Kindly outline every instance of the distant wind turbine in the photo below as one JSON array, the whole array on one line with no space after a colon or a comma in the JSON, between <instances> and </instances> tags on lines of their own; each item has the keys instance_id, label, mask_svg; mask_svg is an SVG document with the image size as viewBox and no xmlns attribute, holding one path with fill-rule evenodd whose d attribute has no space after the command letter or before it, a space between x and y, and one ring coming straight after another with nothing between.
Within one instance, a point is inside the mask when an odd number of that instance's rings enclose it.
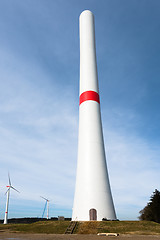
<instances>
[{"instance_id":1,"label":"distant wind turbine","mask_svg":"<svg viewBox=\"0 0 160 240\"><path fill-rule=\"evenodd\" d=\"M49 200L41 196L40 197L42 198L46 201L45 206L43 212L42 217L43 219L45 211L46 209L46 205L47 207L47 219L49 219Z\"/></svg>"},{"instance_id":2,"label":"distant wind turbine","mask_svg":"<svg viewBox=\"0 0 160 240\"><path fill-rule=\"evenodd\" d=\"M7 224L8 222L8 209L9 203L10 189L12 189L18 192L19 194L19 191L17 190L12 186L9 173L8 172L9 185L5 187L9 188L8 189L5 194L7 194L6 209L5 213L4 224Z\"/></svg>"}]
</instances>

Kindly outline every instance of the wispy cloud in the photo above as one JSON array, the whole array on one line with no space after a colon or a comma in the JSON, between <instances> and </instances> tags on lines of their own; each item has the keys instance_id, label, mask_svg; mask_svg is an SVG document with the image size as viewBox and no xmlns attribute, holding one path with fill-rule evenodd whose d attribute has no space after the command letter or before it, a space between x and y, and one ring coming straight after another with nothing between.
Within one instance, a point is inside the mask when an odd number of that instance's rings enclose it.
<instances>
[{"instance_id":1,"label":"wispy cloud","mask_svg":"<svg viewBox=\"0 0 160 240\"><path fill-rule=\"evenodd\" d=\"M38 216L43 204L38 196L43 195L53 200L51 214L71 216L76 170L78 133L78 96L79 60L78 17L85 6L95 13L97 49L103 126L109 173L118 219L136 219L139 211L143 208L159 182L159 127L159 38L159 1L140 1L136 0L132 2L124 0L121 3L101 0L97 3L96 1L50 1L46 2L40 0L38 5L29 0L27 2L16 0L9 3L3 0L0 4L0 29L1 33L0 46L0 159L1 163L0 174L1 197L0 213L2 218L5 206L5 193L8 180L6 175L9 170L13 184L21 193L11 193L10 217L27 215Z\"/></svg>"},{"instance_id":2,"label":"wispy cloud","mask_svg":"<svg viewBox=\"0 0 160 240\"><path fill-rule=\"evenodd\" d=\"M115 116L110 111L110 118L108 122L107 119L104 125L105 140L106 138L107 159L112 189L118 216L122 219L131 219L135 218L139 216L139 211L144 207L155 188L158 188L159 174L159 170L160 164L158 159L160 152L159 146L152 142L136 134L137 132L133 130L133 125L126 124L131 122L132 117L133 115L136 121L136 116L134 113L128 114L128 119L121 121L121 118L116 119L119 120L118 127L114 118ZM126 208L126 211L123 209ZM136 128L136 124L134 127Z\"/></svg>"}]
</instances>

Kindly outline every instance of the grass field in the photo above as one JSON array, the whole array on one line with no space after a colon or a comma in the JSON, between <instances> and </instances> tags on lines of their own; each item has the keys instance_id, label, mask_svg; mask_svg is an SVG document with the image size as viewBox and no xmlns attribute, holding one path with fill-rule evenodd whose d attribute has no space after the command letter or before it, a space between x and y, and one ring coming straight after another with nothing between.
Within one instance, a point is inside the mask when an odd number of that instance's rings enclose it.
<instances>
[{"instance_id":1,"label":"grass field","mask_svg":"<svg viewBox=\"0 0 160 240\"><path fill-rule=\"evenodd\" d=\"M91 222L82 222L78 223L78 225L74 233L79 234L95 234L104 232L108 233L112 232L122 234L128 234L149 235L160 235L160 224L154 222L144 221L105 221L103 222L93 221ZM49 221L47 222L38 222L30 224L8 224L6 225L0 224L0 232L11 232L32 233L38 233L59 234L63 234L65 231L70 222L68 221Z\"/></svg>"},{"instance_id":2,"label":"grass field","mask_svg":"<svg viewBox=\"0 0 160 240\"><path fill-rule=\"evenodd\" d=\"M51 221L45 222L47 221L40 221L42 222L38 222L29 224L9 224L5 225L1 224L0 227L0 232L4 231L15 232L32 233L39 233L56 234L63 234L68 226L70 222L68 221Z\"/></svg>"},{"instance_id":3,"label":"grass field","mask_svg":"<svg viewBox=\"0 0 160 240\"><path fill-rule=\"evenodd\" d=\"M128 234L149 235L156 234L160 234L160 224L154 222L144 221L109 221L105 222L101 221L103 222L86 222L80 223L78 228L77 231L78 234L95 234L104 232L107 233L111 233Z\"/></svg>"}]
</instances>

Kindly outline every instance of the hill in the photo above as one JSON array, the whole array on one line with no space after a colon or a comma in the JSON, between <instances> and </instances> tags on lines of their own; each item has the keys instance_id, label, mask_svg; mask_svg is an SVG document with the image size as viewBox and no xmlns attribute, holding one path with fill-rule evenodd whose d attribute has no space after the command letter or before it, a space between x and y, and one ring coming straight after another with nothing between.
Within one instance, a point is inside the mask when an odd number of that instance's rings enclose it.
<instances>
[{"instance_id":1,"label":"hill","mask_svg":"<svg viewBox=\"0 0 160 240\"><path fill-rule=\"evenodd\" d=\"M74 232L74 233L79 234L95 234L105 232L109 233L110 232L115 232L121 234L128 234L149 235L160 235L160 224L154 222L146 221L106 221L102 222L95 221L91 222L79 222L77 227ZM63 234L68 226L70 222L68 221L40 221L42 222L38 222L27 224L8 224L6 225L0 224L0 232L11 232L32 233Z\"/></svg>"}]
</instances>

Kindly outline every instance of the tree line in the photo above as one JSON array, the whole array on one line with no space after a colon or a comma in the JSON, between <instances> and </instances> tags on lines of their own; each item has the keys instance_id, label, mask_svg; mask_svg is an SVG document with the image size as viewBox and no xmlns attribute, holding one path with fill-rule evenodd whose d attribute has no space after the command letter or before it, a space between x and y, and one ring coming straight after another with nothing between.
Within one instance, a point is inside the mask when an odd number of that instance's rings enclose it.
<instances>
[{"instance_id":1,"label":"tree line","mask_svg":"<svg viewBox=\"0 0 160 240\"><path fill-rule=\"evenodd\" d=\"M144 208L139 212L140 214L139 219L142 220L153 221L159 223L160 223L160 193L156 188L155 190L152 195L151 194L150 200Z\"/></svg>"}]
</instances>

